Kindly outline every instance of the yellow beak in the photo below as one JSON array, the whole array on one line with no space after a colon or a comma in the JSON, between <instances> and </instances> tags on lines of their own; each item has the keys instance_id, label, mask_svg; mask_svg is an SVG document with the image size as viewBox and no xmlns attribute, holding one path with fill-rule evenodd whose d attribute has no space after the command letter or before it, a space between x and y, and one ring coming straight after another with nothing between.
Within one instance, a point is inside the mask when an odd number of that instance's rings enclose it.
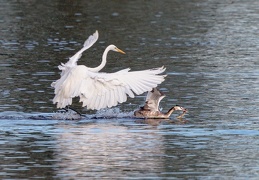
<instances>
[{"instance_id":1,"label":"yellow beak","mask_svg":"<svg viewBox=\"0 0 259 180\"><path fill-rule=\"evenodd\" d=\"M116 48L117 52L124 54L127 54L125 52L118 48Z\"/></svg>"}]
</instances>

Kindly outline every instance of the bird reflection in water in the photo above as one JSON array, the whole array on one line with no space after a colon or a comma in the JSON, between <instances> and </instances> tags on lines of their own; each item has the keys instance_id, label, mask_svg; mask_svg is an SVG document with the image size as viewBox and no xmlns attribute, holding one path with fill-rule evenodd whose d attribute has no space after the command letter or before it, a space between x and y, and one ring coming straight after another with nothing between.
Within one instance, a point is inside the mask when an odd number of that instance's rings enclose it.
<instances>
[{"instance_id":1,"label":"bird reflection in water","mask_svg":"<svg viewBox=\"0 0 259 180\"><path fill-rule=\"evenodd\" d=\"M55 159L59 168L57 170L57 176L67 179L74 179L73 175L80 175L80 177L99 177L96 179L104 179L101 177L105 177L109 179L116 179L122 175L130 175L135 172L145 173L144 176L151 172L153 175L154 171L161 172L165 171L166 163L163 158L161 158L160 154L164 154L165 149L164 145L165 139L161 134L153 132L147 132L147 128L153 129L153 126L146 127L140 126L138 130L136 130L136 126L130 123L118 123L112 120L108 120L104 123L98 122L96 123L86 122L79 125L72 124L58 124L59 128L63 129L63 133L61 133L56 137L57 141L55 149Z\"/></svg>"}]
</instances>

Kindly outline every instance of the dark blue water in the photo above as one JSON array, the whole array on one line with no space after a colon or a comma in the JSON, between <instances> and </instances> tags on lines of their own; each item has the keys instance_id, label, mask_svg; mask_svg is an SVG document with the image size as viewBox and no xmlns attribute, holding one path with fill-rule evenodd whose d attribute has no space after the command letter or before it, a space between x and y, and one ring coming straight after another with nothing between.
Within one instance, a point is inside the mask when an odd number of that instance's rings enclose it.
<instances>
[{"instance_id":1,"label":"dark blue water","mask_svg":"<svg viewBox=\"0 0 259 180\"><path fill-rule=\"evenodd\" d=\"M0 159L0 179L162 179L259 179L259 156L258 152L259 142L259 115L259 65L258 56L259 2L255 0L243 1L207 1L203 0L181 1L61 1L1 1L0 21L0 82ZM51 82L59 78L58 64L65 61L81 48L86 38L96 30L100 31L100 37L96 44L84 53L79 63L92 67L99 66L102 52L110 44L114 44L128 54L122 56L112 52L108 56L108 62L103 71L113 72L129 67L134 70L165 66L167 77L165 82L158 87L167 95L160 104L164 111L177 104L189 109L183 120L176 119L177 113L173 114L170 120L143 120L132 118L133 111L143 104L145 93L114 108L97 112L86 110L75 100L72 106L85 115L81 120L57 120L55 111L57 110L52 103L54 92L50 86Z\"/></svg>"}]
</instances>

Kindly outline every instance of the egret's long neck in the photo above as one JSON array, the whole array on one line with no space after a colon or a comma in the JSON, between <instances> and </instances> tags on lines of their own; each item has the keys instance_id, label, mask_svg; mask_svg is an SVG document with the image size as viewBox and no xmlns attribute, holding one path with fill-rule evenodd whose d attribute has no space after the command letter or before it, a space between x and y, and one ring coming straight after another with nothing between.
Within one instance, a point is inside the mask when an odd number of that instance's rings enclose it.
<instances>
[{"instance_id":1,"label":"egret's long neck","mask_svg":"<svg viewBox=\"0 0 259 180\"><path fill-rule=\"evenodd\" d=\"M107 59L107 55L110 50L111 50L109 45L105 50L102 56L102 60L101 64L97 67L95 68L90 68L90 70L94 72L98 72L102 69L103 69L106 64L107 60L105 59Z\"/></svg>"}]
</instances>

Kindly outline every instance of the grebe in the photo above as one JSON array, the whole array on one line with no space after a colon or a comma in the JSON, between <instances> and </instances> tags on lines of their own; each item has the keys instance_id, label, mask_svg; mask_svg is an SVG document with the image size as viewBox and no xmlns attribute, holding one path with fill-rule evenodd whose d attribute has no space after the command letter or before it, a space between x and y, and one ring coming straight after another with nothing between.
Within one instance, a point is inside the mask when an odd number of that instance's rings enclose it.
<instances>
[{"instance_id":1,"label":"grebe","mask_svg":"<svg viewBox=\"0 0 259 180\"><path fill-rule=\"evenodd\" d=\"M168 112L164 113L159 110L159 105L160 101L166 96L163 93L156 88L153 88L153 90L148 92L146 99L145 105L138 110L137 109L134 113L134 116L139 118L160 119L168 119L173 112L176 111L180 111L184 112L177 118L181 118L187 113L187 109L177 105L171 108L170 108Z\"/></svg>"}]
</instances>

